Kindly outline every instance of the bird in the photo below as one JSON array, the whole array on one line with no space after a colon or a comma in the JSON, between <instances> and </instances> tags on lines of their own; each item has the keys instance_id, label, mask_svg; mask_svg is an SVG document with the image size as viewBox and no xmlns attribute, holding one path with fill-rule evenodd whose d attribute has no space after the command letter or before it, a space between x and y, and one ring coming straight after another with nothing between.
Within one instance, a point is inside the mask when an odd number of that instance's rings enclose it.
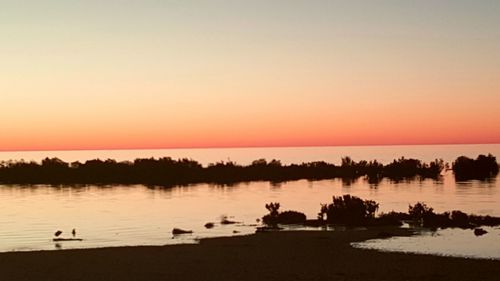
<instances>
[{"instance_id":1,"label":"bird","mask_svg":"<svg viewBox=\"0 0 500 281\"><path fill-rule=\"evenodd\" d=\"M74 227L72 230L72 236L75 237L76 235L76 230Z\"/></svg>"},{"instance_id":2,"label":"bird","mask_svg":"<svg viewBox=\"0 0 500 281\"><path fill-rule=\"evenodd\" d=\"M60 230L58 230L53 234L57 237L59 237L62 233L62 231Z\"/></svg>"}]
</instances>

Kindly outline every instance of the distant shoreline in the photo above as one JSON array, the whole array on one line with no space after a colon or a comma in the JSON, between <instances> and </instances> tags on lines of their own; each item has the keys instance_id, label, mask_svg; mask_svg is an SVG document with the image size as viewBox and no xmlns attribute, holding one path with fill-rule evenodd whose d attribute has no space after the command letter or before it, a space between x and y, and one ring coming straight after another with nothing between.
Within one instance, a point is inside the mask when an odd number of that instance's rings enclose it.
<instances>
[{"instance_id":1,"label":"distant shoreline","mask_svg":"<svg viewBox=\"0 0 500 281\"><path fill-rule=\"evenodd\" d=\"M384 165L376 160L370 161L361 160L357 162L348 157L343 157L341 165L337 165L323 161L312 162L297 164L283 164L278 160L256 159L249 165L240 165L231 161L214 163L204 166L195 160L187 159L181 159L175 160L168 157L161 158L139 158L132 161L118 161L111 159L104 160L96 159L83 162L65 162L57 158L45 158L40 163L32 161L0 161L0 184L140 184L162 186L166 187L202 183L225 184L232 184L241 182L260 181L280 182L305 179L310 180L319 180L340 178L349 182L365 176L371 183L377 183L386 178L393 180L424 179L428 178L437 179L445 168L445 161L437 159L428 163L415 159L407 159L402 157Z\"/></svg>"},{"instance_id":2,"label":"distant shoreline","mask_svg":"<svg viewBox=\"0 0 500 281\"><path fill-rule=\"evenodd\" d=\"M500 275L500 261L460 258L426 255L382 252L352 248L350 243L379 237L382 232L400 236L410 235L409 230L385 227L362 230L332 231L294 231L261 233L247 236L203 239L199 244L191 245L145 246L49 251L0 253L0 271L4 280L123 280L244 280L422 280L497 280Z\"/></svg>"},{"instance_id":3,"label":"distant shoreline","mask_svg":"<svg viewBox=\"0 0 500 281\"><path fill-rule=\"evenodd\" d=\"M138 158L133 161L118 161L111 159L102 160L96 159L82 162L77 161L69 163L57 158L45 158L41 162L18 160L0 161L0 184L105 184L140 184L169 187L203 183L229 185L241 182L261 181L280 182L298 180L319 180L339 178L351 182L360 178L366 178L370 184L378 184L381 180L386 178L395 181L418 179L440 179L442 171L449 169L449 163L445 163L442 159L436 159L428 163L415 159L402 157L384 165L376 160L368 161L364 160L355 161L349 157L342 157L340 165L319 161L296 164L282 164L280 160L274 159L270 161L263 159L254 160L250 165L241 165L231 161L211 163L205 166L194 160L185 158L176 160L169 157L160 158ZM463 156L458 157L451 166L456 178L460 180L478 179L484 180L497 176L499 169L495 158L492 154L484 155L480 154L476 160Z\"/></svg>"}]
</instances>

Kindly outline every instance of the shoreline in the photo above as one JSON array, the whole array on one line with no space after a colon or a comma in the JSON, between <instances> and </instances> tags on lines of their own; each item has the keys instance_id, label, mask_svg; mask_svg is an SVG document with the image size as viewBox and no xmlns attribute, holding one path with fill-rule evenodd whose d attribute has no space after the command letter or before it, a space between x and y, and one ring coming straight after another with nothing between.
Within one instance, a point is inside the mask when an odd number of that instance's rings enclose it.
<instances>
[{"instance_id":1,"label":"shoreline","mask_svg":"<svg viewBox=\"0 0 500 281\"><path fill-rule=\"evenodd\" d=\"M391 227L373 227L363 230L325 231L289 231L269 232L238 236L201 239L198 244L188 244L157 246L133 246L85 249L72 249L57 251L8 252L0 253L0 271L4 280L253 280L452 280L497 280L500 275L500 260L490 260L390 252L381 252L374 250L354 248L349 243L379 238L382 233L398 236L412 235L410 230Z\"/></svg>"}]
</instances>

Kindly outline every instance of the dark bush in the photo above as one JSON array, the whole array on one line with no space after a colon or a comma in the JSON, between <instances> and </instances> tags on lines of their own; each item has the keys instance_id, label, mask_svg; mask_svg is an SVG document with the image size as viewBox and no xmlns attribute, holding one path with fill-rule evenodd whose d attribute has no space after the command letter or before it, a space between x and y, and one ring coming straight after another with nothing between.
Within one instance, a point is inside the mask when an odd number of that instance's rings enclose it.
<instances>
[{"instance_id":1,"label":"dark bush","mask_svg":"<svg viewBox=\"0 0 500 281\"><path fill-rule=\"evenodd\" d=\"M462 181L467 180L475 179L480 180L485 180L489 178L495 177L499 172L499 167L495 157L489 153L487 156L483 155L479 155L476 160L463 156L459 157L453 162L452 167L456 180Z\"/></svg>"},{"instance_id":2,"label":"dark bush","mask_svg":"<svg viewBox=\"0 0 500 281\"><path fill-rule=\"evenodd\" d=\"M367 220L374 218L375 213L379 206L375 201L367 200L362 200L361 198L349 195L342 195L344 196L333 197L333 203L326 205L327 204L322 205L319 216L323 218L326 214L326 219L328 223L351 225L362 225L366 224Z\"/></svg>"},{"instance_id":3,"label":"dark bush","mask_svg":"<svg viewBox=\"0 0 500 281\"><path fill-rule=\"evenodd\" d=\"M264 224L266 224L272 226L276 226L278 223L278 217L279 213L280 203L276 202L272 202L270 203L265 205L265 207L269 212L269 214L264 216L262 219Z\"/></svg>"},{"instance_id":4,"label":"dark bush","mask_svg":"<svg viewBox=\"0 0 500 281\"><path fill-rule=\"evenodd\" d=\"M422 225L424 227L433 228L437 228L441 227L442 228L451 227L452 225L449 212L438 214L431 212L432 213L427 213L423 216Z\"/></svg>"},{"instance_id":5,"label":"dark bush","mask_svg":"<svg viewBox=\"0 0 500 281\"><path fill-rule=\"evenodd\" d=\"M471 226L470 224L469 217L468 215L460 211L456 210L453 210L451 214L451 218L452 226L456 227L467 228Z\"/></svg>"},{"instance_id":6,"label":"dark bush","mask_svg":"<svg viewBox=\"0 0 500 281\"><path fill-rule=\"evenodd\" d=\"M303 213L295 211L291 211L279 212L280 204L276 202L274 203L270 203L265 205L266 209L270 212L262 218L264 224L271 226L277 226L277 224L304 224L306 221L306 217Z\"/></svg>"},{"instance_id":7,"label":"dark bush","mask_svg":"<svg viewBox=\"0 0 500 281\"><path fill-rule=\"evenodd\" d=\"M402 213L391 212L386 214L382 214L378 217L374 218L374 219L369 221L369 225L374 226L400 226L402 225L402 221L409 215Z\"/></svg>"},{"instance_id":8,"label":"dark bush","mask_svg":"<svg viewBox=\"0 0 500 281\"><path fill-rule=\"evenodd\" d=\"M416 204L412 206L410 204L408 213L411 219L415 221L420 221L424 219L424 217L428 217L432 215L433 213L433 208L428 207L425 203L417 202Z\"/></svg>"},{"instance_id":9,"label":"dark bush","mask_svg":"<svg viewBox=\"0 0 500 281\"><path fill-rule=\"evenodd\" d=\"M278 223L281 224L301 224L305 223L306 219L306 215L303 213L295 211L284 211L286 212L279 213L277 219Z\"/></svg>"}]
</instances>

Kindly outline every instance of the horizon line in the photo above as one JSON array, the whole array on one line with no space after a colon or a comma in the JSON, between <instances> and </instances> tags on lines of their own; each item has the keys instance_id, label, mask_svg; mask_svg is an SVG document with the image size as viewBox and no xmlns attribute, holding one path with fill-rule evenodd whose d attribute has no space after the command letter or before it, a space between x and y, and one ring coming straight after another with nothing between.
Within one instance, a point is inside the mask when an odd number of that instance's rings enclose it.
<instances>
[{"instance_id":1,"label":"horizon line","mask_svg":"<svg viewBox=\"0 0 500 281\"><path fill-rule=\"evenodd\" d=\"M400 143L378 144L341 144L333 145L335 144L315 145L272 145L264 146L266 145L244 146L214 146L172 147L142 147L120 148L90 148L46 149L30 149L8 150L0 149L0 153L17 152L44 152L67 151L111 151L134 150L182 150L205 149L244 149L267 148L304 148L311 147L309 148L320 147L366 147L371 146L375 147L394 146L436 146L459 145L491 145L500 144L500 142L466 143L468 142L460 143L444 143Z\"/></svg>"}]
</instances>

